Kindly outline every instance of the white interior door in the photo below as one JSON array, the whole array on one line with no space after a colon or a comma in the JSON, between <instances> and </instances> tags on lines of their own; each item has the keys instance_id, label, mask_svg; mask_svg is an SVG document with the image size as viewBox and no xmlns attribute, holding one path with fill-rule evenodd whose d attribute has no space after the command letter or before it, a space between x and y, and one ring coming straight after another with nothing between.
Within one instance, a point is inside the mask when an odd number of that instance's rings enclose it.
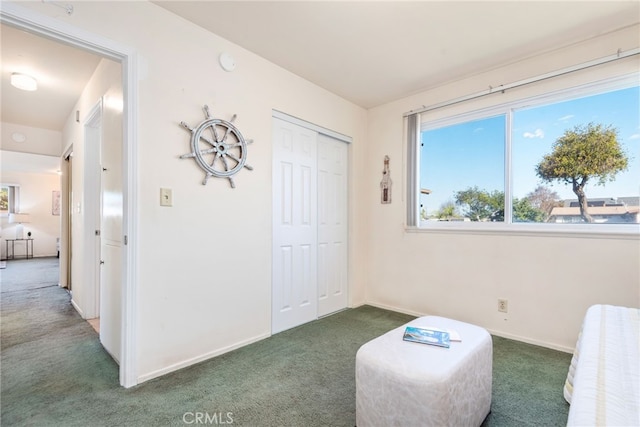
<instances>
[{"instance_id":1,"label":"white interior door","mask_svg":"<svg viewBox=\"0 0 640 427\"><path fill-rule=\"evenodd\" d=\"M119 364L121 358L122 316L122 293L123 223L123 181L122 158L122 110L117 106L122 98L122 90L118 87L110 88L103 98L102 142L101 147L101 196L100 251L101 260L100 277L100 339L103 346Z\"/></svg>"},{"instance_id":2,"label":"white interior door","mask_svg":"<svg viewBox=\"0 0 640 427\"><path fill-rule=\"evenodd\" d=\"M318 316L323 316L346 308L348 303L347 284L348 235L347 222L348 218L347 199L348 182L347 177L347 165L348 153L347 144L325 135L319 133L318 138Z\"/></svg>"},{"instance_id":3,"label":"white interior door","mask_svg":"<svg viewBox=\"0 0 640 427\"><path fill-rule=\"evenodd\" d=\"M274 188L273 215L272 332L276 333L313 320L317 318L317 156L316 133L308 129L274 118L273 122L273 184Z\"/></svg>"}]
</instances>

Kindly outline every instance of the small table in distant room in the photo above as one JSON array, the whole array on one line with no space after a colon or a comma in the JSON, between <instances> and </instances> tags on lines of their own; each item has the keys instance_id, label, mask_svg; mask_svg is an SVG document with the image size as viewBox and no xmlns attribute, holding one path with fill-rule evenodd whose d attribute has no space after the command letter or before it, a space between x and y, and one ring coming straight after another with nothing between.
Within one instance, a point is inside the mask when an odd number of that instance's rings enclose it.
<instances>
[{"instance_id":1,"label":"small table in distant room","mask_svg":"<svg viewBox=\"0 0 640 427\"><path fill-rule=\"evenodd\" d=\"M15 252L15 242L25 242L25 258L29 259L34 257L34 253L33 248L33 244L34 238L29 238L25 239L5 239L6 245L6 260L12 259L16 259ZM13 249L9 253L9 245Z\"/></svg>"}]
</instances>

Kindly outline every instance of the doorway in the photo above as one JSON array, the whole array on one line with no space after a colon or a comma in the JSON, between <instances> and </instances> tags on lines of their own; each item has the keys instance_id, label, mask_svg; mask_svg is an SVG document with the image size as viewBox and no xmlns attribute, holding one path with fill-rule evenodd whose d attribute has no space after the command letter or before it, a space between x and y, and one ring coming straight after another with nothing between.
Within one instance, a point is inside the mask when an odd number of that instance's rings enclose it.
<instances>
[{"instance_id":1,"label":"doorway","mask_svg":"<svg viewBox=\"0 0 640 427\"><path fill-rule=\"evenodd\" d=\"M335 133L280 113L273 118L273 188L272 333L279 332L346 308L348 303L348 207L348 146L345 140L337 138Z\"/></svg>"},{"instance_id":2,"label":"doorway","mask_svg":"<svg viewBox=\"0 0 640 427\"><path fill-rule=\"evenodd\" d=\"M134 279L136 277L135 246L137 232L133 222L137 215L137 204L134 196L137 156L136 144L137 124L134 114L137 109L137 65L135 51L131 48L109 40L103 36L79 29L65 22L53 19L7 1L0 11L0 22L28 32L88 51L118 62L122 65L123 117L121 145L122 155L121 163L122 171L122 219L121 236L123 243L121 254L121 270L119 279L122 284L122 296L119 302L121 312L114 315L119 316L122 348L120 352L120 384L127 388L138 384L136 354L136 283ZM85 228L81 229L83 234L96 231ZM77 209L75 203L72 208ZM75 282L74 289L78 288Z\"/></svg>"}]
</instances>

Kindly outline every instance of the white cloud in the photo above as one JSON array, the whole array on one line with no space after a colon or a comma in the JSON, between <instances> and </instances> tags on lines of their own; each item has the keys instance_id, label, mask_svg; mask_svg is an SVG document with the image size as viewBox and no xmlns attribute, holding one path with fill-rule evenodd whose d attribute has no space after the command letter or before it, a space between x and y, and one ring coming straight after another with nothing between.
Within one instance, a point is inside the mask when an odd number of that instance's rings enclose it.
<instances>
[{"instance_id":1,"label":"white cloud","mask_svg":"<svg viewBox=\"0 0 640 427\"><path fill-rule=\"evenodd\" d=\"M640 133L635 133L637 134L633 134L628 138L631 140L640 139Z\"/></svg>"},{"instance_id":2,"label":"white cloud","mask_svg":"<svg viewBox=\"0 0 640 427\"><path fill-rule=\"evenodd\" d=\"M538 128L533 133L529 132L526 132L522 135L526 138L544 138L544 132L543 130Z\"/></svg>"},{"instance_id":3,"label":"white cloud","mask_svg":"<svg viewBox=\"0 0 640 427\"><path fill-rule=\"evenodd\" d=\"M557 120L562 121L567 121L575 116L571 114L558 118L560 119Z\"/></svg>"},{"instance_id":4,"label":"white cloud","mask_svg":"<svg viewBox=\"0 0 640 427\"><path fill-rule=\"evenodd\" d=\"M475 133L480 132L484 130L484 128L480 127L475 129L474 128L473 133Z\"/></svg>"}]
</instances>

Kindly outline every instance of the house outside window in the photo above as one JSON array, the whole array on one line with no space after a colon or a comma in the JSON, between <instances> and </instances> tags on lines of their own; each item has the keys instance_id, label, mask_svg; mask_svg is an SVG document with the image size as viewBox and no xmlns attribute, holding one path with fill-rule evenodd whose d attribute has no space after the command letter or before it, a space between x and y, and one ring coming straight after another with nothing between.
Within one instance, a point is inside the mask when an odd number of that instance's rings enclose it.
<instances>
[{"instance_id":1,"label":"house outside window","mask_svg":"<svg viewBox=\"0 0 640 427\"><path fill-rule=\"evenodd\" d=\"M437 229L455 221L461 226L473 227L473 223L493 224L497 228L517 224L545 224L547 228L554 224L640 224L640 89L636 76L556 92L430 121L428 112L421 117L418 172L419 226ZM590 176L587 169L575 172L580 179L555 178L554 174L561 168L555 162L551 173L544 174L543 161L557 151L563 155L558 162L570 162L570 156L580 165L588 164L605 144L599 138L588 152L579 152L585 148L574 141L581 137L590 138L594 135L614 138L621 155L616 168L603 176L597 168ZM566 142L572 148L569 155L557 147ZM577 194L577 190L583 190L583 210ZM574 188L582 180L587 182L582 188ZM607 153L599 162L610 162Z\"/></svg>"}]
</instances>

